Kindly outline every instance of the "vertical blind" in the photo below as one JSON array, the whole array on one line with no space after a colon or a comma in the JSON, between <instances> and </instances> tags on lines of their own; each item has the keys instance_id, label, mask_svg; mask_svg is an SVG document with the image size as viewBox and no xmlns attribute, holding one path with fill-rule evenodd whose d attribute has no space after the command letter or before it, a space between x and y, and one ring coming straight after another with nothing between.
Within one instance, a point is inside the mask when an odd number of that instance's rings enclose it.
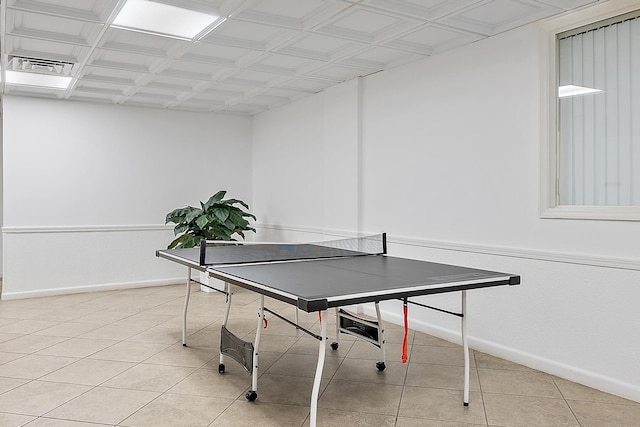
<instances>
[{"instance_id":1,"label":"vertical blind","mask_svg":"<svg viewBox=\"0 0 640 427\"><path fill-rule=\"evenodd\" d=\"M621 20L611 21L579 31L558 35L559 86L572 85L598 89L602 92L559 98L558 123L558 204L563 205L602 206L640 206L640 11L633 16L625 15Z\"/></svg>"}]
</instances>

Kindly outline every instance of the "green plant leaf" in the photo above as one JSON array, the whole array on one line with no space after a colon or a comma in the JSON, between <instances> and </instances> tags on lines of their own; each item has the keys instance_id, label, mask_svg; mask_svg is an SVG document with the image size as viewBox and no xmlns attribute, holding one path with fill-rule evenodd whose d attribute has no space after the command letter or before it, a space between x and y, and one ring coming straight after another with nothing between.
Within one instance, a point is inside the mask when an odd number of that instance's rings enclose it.
<instances>
[{"instance_id":1,"label":"green plant leaf","mask_svg":"<svg viewBox=\"0 0 640 427\"><path fill-rule=\"evenodd\" d=\"M234 222L229 219L228 220L221 224L223 226L230 230L232 233L235 232L239 228Z\"/></svg>"},{"instance_id":2,"label":"green plant leaf","mask_svg":"<svg viewBox=\"0 0 640 427\"><path fill-rule=\"evenodd\" d=\"M205 215L201 215L195 219L195 223L201 228L199 229L205 229L210 221L210 220L209 216Z\"/></svg>"},{"instance_id":3,"label":"green plant leaf","mask_svg":"<svg viewBox=\"0 0 640 427\"><path fill-rule=\"evenodd\" d=\"M241 200L235 199L222 200L227 192L222 190L210 197L205 204L200 201L200 208L189 206L176 209L166 215L166 223L175 223L174 232L177 238L170 244L170 248L185 248L197 246L201 239L216 240L233 240L234 233L244 239L246 231L257 232L254 228L250 227L247 219L257 220L254 215L241 209L238 205L248 209L248 205Z\"/></svg>"},{"instance_id":4,"label":"green plant leaf","mask_svg":"<svg viewBox=\"0 0 640 427\"><path fill-rule=\"evenodd\" d=\"M212 209L212 212L216 219L220 222L226 222L230 215L230 211L229 207L219 207L217 206Z\"/></svg>"},{"instance_id":5,"label":"green plant leaf","mask_svg":"<svg viewBox=\"0 0 640 427\"><path fill-rule=\"evenodd\" d=\"M165 223L167 224L171 222L175 223L179 223L183 221L186 214L190 208L191 207L187 207L183 208L179 208L172 211L166 215L166 218Z\"/></svg>"},{"instance_id":6,"label":"green plant leaf","mask_svg":"<svg viewBox=\"0 0 640 427\"><path fill-rule=\"evenodd\" d=\"M242 229L244 229L249 225L248 221L244 219L242 211L236 208L233 209L229 211L229 219L235 224Z\"/></svg>"},{"instance_id":7,"label":"green plant leaf","mask_svg":"<svg viewBox=\"0 0 640 427\"><path fill-rule=\"evenodd\" d=\"M222 240L231 240L231 237L233 233L233 230L230 230L222 224L217 224L213 226L213 230L216 236L217 236Z\"/></svg>"},{"instance_id":8,"label":"green plant leaf","mask_svg":"<svg viewBox=\"0 0 640 427\"><path fill-rule=\"evenodd\" d=\"M196 246L200 243L200 238L194 236L189 234L184 234L174 240L169 244L168 249L181 248L191 248Z\"/></svg>"},{"instance_id":9,"label":"green plant leaf","mask_svg":"<svg viewBox=\"0 0 640 427\"><path fill-rule=\"evenodd\" d=\"M184 223L178 223L174 228L174 235L177 235L186 231L189 229L188 225Z\"/></svg>"},{"instance_id":10,"label":"green plant leaf","mask_svg":"<svg viewBox=\"0 0 640 427\"><path fill-rule=\"evenodd\" d=\"M245 207L247 209L249 209L249 206L244 202L240 200L236 199L228 199L224 201L222 201L226 204L232 205L238 203Z\"/></svg>"},{"instance_id":11,"label":"green plant leaf","mask_svg":"<svg viewBox=\"0 0 640 427\"><path fill-rule=\"evenodd\" d=\"M205 212L201 209L197 208L191 208L191 209L185 216L185 220L187 223L191 222L201 215L205 214L203 213Z\"/></svg>"},{"instance_id":12,"label":"green plant leaf","mask_svg":"<svg viewBox=\"0 0 640 427\"><path fill-rule=\"evenodd\" d=\"M217 203L221 201L224 197L226 193L226 191L225 190L221 190L209 198L209 199L205 204L203 209L206 211L207 210L212 206Z\"/></svg>"}]
</instances>

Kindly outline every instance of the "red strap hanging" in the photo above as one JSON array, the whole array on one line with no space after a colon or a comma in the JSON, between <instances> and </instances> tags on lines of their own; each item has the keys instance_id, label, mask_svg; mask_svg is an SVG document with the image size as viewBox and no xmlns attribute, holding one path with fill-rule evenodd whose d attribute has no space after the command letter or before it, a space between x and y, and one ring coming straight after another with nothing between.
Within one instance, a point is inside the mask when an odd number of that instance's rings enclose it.
<instances>
[{"instance_id":1,"label":"red strap hanging","mask_svg":"<svg viewBox=\"0 0 640 427\"><path fill-rule=\"evenodd\" d=\"M264 325L264 329L266 329L268 326L268 321L264 315L262 317Z\"/></svg>"},{"instance_id":2,"label":"red strap hanging","mask_svg":"<svg viewBox=\"0 0 640 427\"><path fill-rule=\"evenodd\" d=\"M404 334L402 348L402 362L403 364L407 363L408 357L408 308L407 299L405 298L403 303L404 321Z\"/></svg>"},{"instance_id":3,"label":"red strap hanging","mask_svg":"<svg viewBox=\"0 0 640 427\"><path fill-rule=\"evenodd\" d=\"M320 324L322 324L322 312L320 311L318 311L318 315Z\"/></svg>"}]
</instances>

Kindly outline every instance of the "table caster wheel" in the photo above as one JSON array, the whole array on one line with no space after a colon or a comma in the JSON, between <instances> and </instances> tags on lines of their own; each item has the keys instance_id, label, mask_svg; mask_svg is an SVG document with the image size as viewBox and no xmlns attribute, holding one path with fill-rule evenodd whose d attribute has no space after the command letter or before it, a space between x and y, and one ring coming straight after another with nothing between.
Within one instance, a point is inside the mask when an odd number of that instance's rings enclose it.
<instances>
[{"instance_id":1,"label":"table caster wheel","mask_svg":"<svg viewBox=\"0 0 640 427\"><path fill-rule=\"evenodd\" d=\"M256 400L257 396L257 392L255 391L249 391L245 394L245 398L249 401L251 402Z\"/></svg>"},{"instance_id":2,"label":"table caster wheel","mask_svg":"<svg viewBox=\"0 0 640 427\"><path fill-rule=\"evenodd\" d=\"M376 362L376 368L380 371L384 371L386 367L386 366L385 362Z\"/></svg>"},{"instance_id":3,"label":"table caster wheel","mask_svg":"<svg viewBox=\"0 0 640 427\"><path fill-rule=\"evenodd\" d=\"M221 363L222 364L219 364L218 368L218 372L220 373L224 373L225 371L225 365Z\"/></svg>"},{"instance_id":4,"label":"table caster wheel","mask_svg":"<svg viewBox=\"0 0 640 427\"><path fill-rule=\"evenodd\" d=\"M333 350L337 350L339 346L339 343L337 342L332 342L330 345Z\"/></svg>"}]
</instances>

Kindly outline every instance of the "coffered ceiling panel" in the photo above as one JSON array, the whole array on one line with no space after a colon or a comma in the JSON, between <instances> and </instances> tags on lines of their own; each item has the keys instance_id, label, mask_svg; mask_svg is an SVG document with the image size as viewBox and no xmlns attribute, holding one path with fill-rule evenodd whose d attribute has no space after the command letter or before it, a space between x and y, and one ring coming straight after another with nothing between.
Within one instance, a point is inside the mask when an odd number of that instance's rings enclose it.
<instances>
[{"instance_id":1,"label":"coffered ceiling panel","mask_svg":"<svg viewBox=\"0 0 640 427\"><path fill-rule=\"evenodd\" d=\"M58 41L73 44L89 45L95 42L101 28L100 24L92 22L81 21L72 19L15 10L8 10L6 19L8 27L7 30L17 36L28 38L44 39Z\"/></svg>"},{"instance_id":2,"label":"coffered ceiling panel","mask_svg":"<svg viewBox=\"0 0 640 427\"><path fill-rule=\"evenodd\" d=\"M386 45L388 47L415 53L420 55L427 56L481 39L484 37L476 33L463 31L453 27L445 26L441 24L429 23L417 29L390 41Z\"/></svg>"},{"instance_id":3,"label":"coffered ceiling panel","mask_svg":"<svg viewBox=\"0 0 640 427\"><path fill-rule=\"evenodd\" d=\"M524 0L492 0L490 1L480 2L455 15L440 19L443 23L472 32L479 33L482 35L491 36L517 26L562 12L564 10L552 6Z\"/></svg>"},{"instance_id":4,"label":"coffered ceiling panel","mask_svg":"<svg viewBox=\"0 0 640 427\"><path fill-rule=\"evenodd\" d=\"M87 66L83 69L81 77L79 80L78 84L82 82L84 83L97 82L108 84L115 86L124 88L135 85L135 82L144 74L138 73L133 73L127 70L123 70L112 68L107 68Z\"/></svg>"},{"instance_id":5,"label":"coffered ceiling panel","mask_svg":"<svg viewBox=\"0 0 640 427\"><path fill-rule=\"evenodd\" d=\"M6 59L7 65L10 60L9 55L14 56L21 56L72 62L73 63L79 63L85 61L90 52L90 46L79 45L55 41L15 36L11 35L6 37L4 40L2 52L3 56L1 66L4 71Z\"/></svg>"},{"instance_id":6,"label":"coffered ceiling panel","mask_svg":"<svg viewBox=\"0 0 640 427\"><path fill-rule=\"evenodd\" d=\"M77 91L85 94L85 96L89 95L100 96L101 98L108 97L120 97L124 95L124 91L128 90L133 86L116 85L97 81L81 80L76 87Z\"/></svg>"},{"instance_id":7,"label":"coffered ceiling panel","mask_svg":"<svg viewBox=\"0 0 640 427\"><path fill-rule=\"evenodd\" d=\"M0 91L9 94L204 112L221 112L250 115L274 108L356 77L364 76L414 61L488 37L537 20L595 4L602 0L146 0L220 16L193 39L170 37L156 33L144 33L112 26L113 22L128 0L0 0L4 19L0 31L1 76ZM68 89L16 85L6 81L7 71L61 75L72 78Z\"/></svg>"},{"instance_id":8,"label":"coffered ceiling panel","mask_svg":"<svg viewBox=\"0 0 640 427\"><path fill-rule=\"evenodd\" d=\"M91 21L99 23L106 21L116 6L118 0L84 0L80 1L76 0L9 0L2 2L7 4L9 9L31 11L44 14L51 16L63 16L85 21Z\"/></svg>"},{"instance_id":9,"label":"coffered ceiling panel","mask_svg":"<svg viewBox=\"0 0 640 427\"><path fill-rule=\"evenodd\" d=\"M115 28L109 28L104 34L101 41L98 46L104 49L116 51L128 52L162 57L166 57L173 51L177 50L181 47L186 48L189 44L188 42L166 37L160 37L153 35L136 32Z\"/></svg>"}]
</instances>

